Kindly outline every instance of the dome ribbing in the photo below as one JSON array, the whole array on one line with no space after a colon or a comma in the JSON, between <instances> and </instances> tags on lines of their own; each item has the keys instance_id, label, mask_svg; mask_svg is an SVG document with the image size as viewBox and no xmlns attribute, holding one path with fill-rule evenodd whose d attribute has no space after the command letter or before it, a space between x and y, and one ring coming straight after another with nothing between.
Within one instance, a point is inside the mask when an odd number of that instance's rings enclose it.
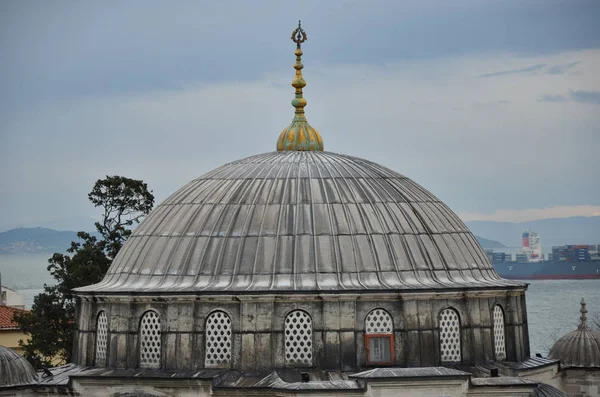
<instances>
[{"instance_id":1,"label":"dome ribbing","mask_svg":"<svg viewBox=\"0 0 600 397\"><path fill-rule=\"evenodd\" d=\"M33 385L38 383L38 375L29 362L23 357L11 349L0 345L0 387L7 387L29 385Z\"/></svg>"},{"instance_id":2,"label":"dome ribbing","mask_svg":"<svg viewBox=\"0 0 600 397\"><path fill-rule=\"evenodd\" d=\"M522 286L520 282L505 280L499 277L474 237L460 219L435 196L408 178L367 160L326 152L296 152L267 153L228 163L189 183L158 206L140 225L124 245L101 283L79 289L80 292L172 291L257 292L400 290Z\"/></svg>"},{"instance_id":3,"label":"dome ribbing","mask_svg":"<svg viewBox=\"0 0 600 397\"><path fill-rule=\"evenodd\" d=\"M600 367L600 332L591 329L587 323L587 315L586 303L582 297L580 311L581 315L580 319L581 321L577 329L564 336L556 342L550 351L548 357L554 359L561 359L561 364L565 367L579 367L583 368Z\"/></svg>"}]
</instances>

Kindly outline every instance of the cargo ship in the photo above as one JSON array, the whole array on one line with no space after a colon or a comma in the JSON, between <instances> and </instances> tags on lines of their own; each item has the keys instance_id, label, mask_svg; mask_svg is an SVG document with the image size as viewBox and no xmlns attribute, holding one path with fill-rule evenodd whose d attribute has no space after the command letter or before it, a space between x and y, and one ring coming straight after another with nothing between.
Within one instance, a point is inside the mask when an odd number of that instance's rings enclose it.
<instances>
[{"instance_id":1,"label":"cargo ship","mask_svg":"<svg viewBox=\"0 0 600 397\"><path fill-rule=\"evenodd\" d=\"M541 280L550 279L596 279L600 280L600 260L591 260L587 261L576 262L554 261L542 261L530 263L508 262L492 262L497 273L502 277L508 279L530 280L535 279Z\"/></svg>"},{"instance_id":2,"label":"cargo ship","mask_svg":"<svg viewBox=\"0 0 600 397\"><path fill-rule=\"evenodd\" d=\"M542 249L540 236L536 232L527 231L522 233L522 249L513 258L512 254L490 250L485 250L496 271L502 278L511 279L531 280L568 279L600 279L600 245L575 245L553 246L552 252L546 256L542 253Z\"/></svg>"}]
</instances>

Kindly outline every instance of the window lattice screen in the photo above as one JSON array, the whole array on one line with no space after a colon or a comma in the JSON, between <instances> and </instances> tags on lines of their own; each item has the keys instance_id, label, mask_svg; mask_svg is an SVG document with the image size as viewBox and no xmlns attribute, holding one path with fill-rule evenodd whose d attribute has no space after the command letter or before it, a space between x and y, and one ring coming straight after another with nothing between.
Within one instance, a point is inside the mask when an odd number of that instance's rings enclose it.
<instances>
[{"instance_id":1,"label":"window lattice screen","mask_svg":"<svg viewBox=\"0 0 600 397\"><path fill-rule=\"evenodd\" d=\"M103 311L101 311L97 318L96 333L96 365L104 365L106 362L107 342L108 336L108 321L106 313Z\"/></svg>"},{"instance_id":2,"label":"window lattice screen","mask_svg":"<svg viewBox=\"0 0 600 397\"><path fill-rule=\"evenodd\" d=\"M390 315L386 310L382 309L375 309L368 314L365 321L365 328L367 334L391 334L393 331L393 323L392 319Z\"/></svg>"},{"instance_id":3,"label":"window lattice screen","mask_svg":"<svg viewBox=\"0 0 600 397\"><path fill-rule=\"evenodd\" d=\"M444 309L440 315L440 344L441 362L460 362L461 359L460 324L458 314L454 309Z\"/></svg>"},{"instance_id":4,"label":"window lattice screen","mask_svg":"<svg viewBox=\"0 0 600 397\"><path fill-rule=\"evenodd\" d=\"M312 365L312 319L305 311L297 310L288 314L285 320L285 362L289 364L295 364Z\"/></svg>"},{"instance_id":5,"label":"window lattice screen","mask_svg":"<svg viewBox=\"0 0 600 397\"><path fill-rule=\"evenodd\" d=\"M496 360L501 361L506 359L505 329L505 325L504 316L503 312L500 306L496 305L493 312L493 323L494 345Z\"/></svg>"},{"instance_id":6,"label":"window lattice screen","mask_svg":"<svg viewBox=\"0 0 600 397\"><path fill-rule=\"evenodd\" d=\"M213 367L226 365L231 362L232 340L232 329L230 317L224 312L217 311L210 314L206 321L206 338L205 365L208 367Z\"/></svg>"},{"instance_id":7,"label":"window lattice screen","mask_svg":"<svg viewBox=\"0 0 600 397\"><path fill-rule=\"evenodd\" d=\"M145 368L160 368L161 342L160 317L156 312L152 311L147 311L142 317L140 325L140 367Z\"/></svg>"}]
</instances>

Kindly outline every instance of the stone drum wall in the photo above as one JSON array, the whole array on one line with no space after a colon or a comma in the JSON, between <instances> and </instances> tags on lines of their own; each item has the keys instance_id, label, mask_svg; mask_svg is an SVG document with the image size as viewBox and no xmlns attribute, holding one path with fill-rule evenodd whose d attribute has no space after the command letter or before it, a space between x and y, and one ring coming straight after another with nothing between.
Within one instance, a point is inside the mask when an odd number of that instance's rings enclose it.
<instances>
[{"instance_id":1,"label":"stone drum wall","mask_svg":"<svg viewBox=\"0 0 600 397\"><path fill-rule=\"evenodd\" d=\"M270 295L206 296L202 295L122 296L100 296L80 297L78 303L78 325L74 359L77 364L129 368L143 367L182 370L209 368L231 368L248 371L259 371L289 367L352 371L367 367L380 366L418 367L439 365L446 361L474 364L497 360L519 361L529 357L529 348L524 288L515 289L439 292L297 295ZM392 318L392 330L371 324L372 330L366 332L366 320L375 309L379 318ZM450 340L441 314L450 311L456 314L458 322ZM504 315L504 339L498 337L501 325L494 321L494 313L500 309ZM451 343L454 354L443 357L441 343ZM392 358L386 362L372 361L378 356ZM146 325L151 316L152 330ZM504 349L497 346L504 342Z\"/></svg>"}]
</instances>

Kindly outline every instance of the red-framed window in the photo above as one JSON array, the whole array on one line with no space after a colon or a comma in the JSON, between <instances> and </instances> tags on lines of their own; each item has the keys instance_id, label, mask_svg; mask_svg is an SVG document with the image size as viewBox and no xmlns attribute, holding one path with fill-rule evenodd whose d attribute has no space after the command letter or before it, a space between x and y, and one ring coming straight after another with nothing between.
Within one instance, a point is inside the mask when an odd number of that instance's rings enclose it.
<instances>
[{"instance_id":1,"label":"red-framed window","mask_svg":"<svg viewBox=\"0 0 600 397\"><path fill-rule=\"evenodd\" d=\"M392 365L395 363L394 346L394 339L393 334L367 334L365 337L365 344L367 352L367 365L371 366L386 365Z\"/></svg>"}]
</instances>

